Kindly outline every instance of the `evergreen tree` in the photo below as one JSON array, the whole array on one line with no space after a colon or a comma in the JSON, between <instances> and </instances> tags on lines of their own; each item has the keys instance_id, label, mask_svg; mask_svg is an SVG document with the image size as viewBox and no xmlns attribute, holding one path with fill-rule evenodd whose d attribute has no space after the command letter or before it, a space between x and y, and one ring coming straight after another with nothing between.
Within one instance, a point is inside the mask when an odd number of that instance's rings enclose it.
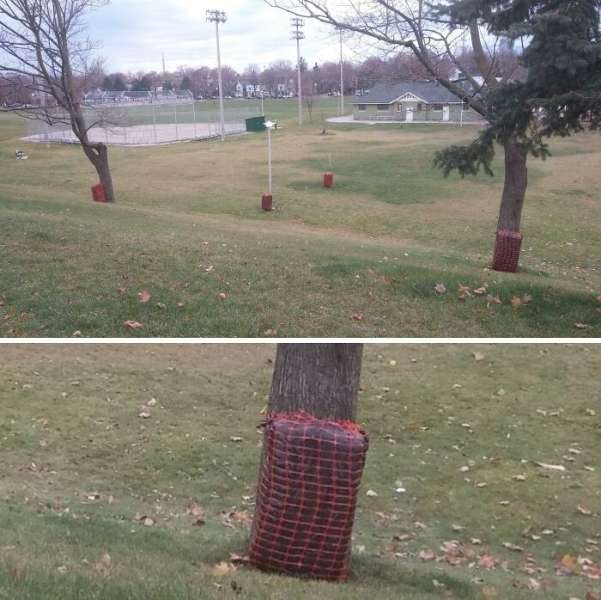
<instances>
[{"instance_id":1,"label":"evergreen tree","mask_svg":"<svg viewBox=\"0 0 601 600\"><path fill-rule=\"evenodd\" d=\"M467 26L475 22L486 26L490 33L511 40L526 39L528 43L520 61L527 70L525 81L513 81L491 86L491 90L483 99L488 126L472 144L465 146L453 146L437 154L435 163L448 174L455 169L462 175L477 173L481 168L490 174L496 141L505 147L506 181L498 226L500 230L519 231L527 182L527 162L529 155L545 158L551 154L546 140L553 136L567 136L587 129L598 130L601 123L601 65L600 0L457 0L437 10L439 14L448 18L450 26Z\"/></svg>"}]
</instances>

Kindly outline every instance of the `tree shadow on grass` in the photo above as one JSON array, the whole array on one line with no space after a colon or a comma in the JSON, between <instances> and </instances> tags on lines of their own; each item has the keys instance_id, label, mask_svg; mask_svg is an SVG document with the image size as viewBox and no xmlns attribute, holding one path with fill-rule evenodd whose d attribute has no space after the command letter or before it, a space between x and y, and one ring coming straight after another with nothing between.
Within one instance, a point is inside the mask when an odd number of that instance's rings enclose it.
<instances>
[{"instance_id":1,"label":"tree shadow on grass","mask_svg":"<svg viewBox=\"0 0 601 600\"><path fill-rule=\"evenodd\" d=\"M358 557L354 556L351 565L351 575L349 583L360 582L368 587L385 585L396 588L400 586L418 593L430 593L439 598L442 589L453 593L453 597L469 600L473 598L479 598L473 587L467 583L446 573L428 569L420 570L407 567L402 564L373 557Z\"/></svg>"},{"instance_id":2,"label":"tree shadow on grass","mask_svg":"<svg viewBox=\"0 0 601 600\"><path fill-rule=\"evenodd\" d=\"M601 314L598 310L598 303L593 295L582 291L571 291L553 286L547 274L534 273L510 274L492 273L494 282L489 281L487 291L478 296L473 293L492 277L482 275L475 264L473 271L468 271L455 259L443 258L437 260L440 265L448 265L449 269L428 267L404 262L393 262L383 263L360 259L346 260L329 260L316 267L316 272L328 279L350 278L361 272L387 278L391 284L384 288L392 296L402 296L424 302L424 312L444 309L456 313L457 318L468 317L485 321L487 327L501 335L520 334L522 327L543 336L576 336L588 337L598 335L601 331ZM472 295L461 301L458 296L459 286L468 286ZM447 293L437 295L433 289L439 283L444 283ZM499 298L500 304L489 304L488 295ZM512 306L513 298L520 298L523 303L517 307ZM578 329L576 323L585 323L586 328Z\"/></svg>"}]
</instances>

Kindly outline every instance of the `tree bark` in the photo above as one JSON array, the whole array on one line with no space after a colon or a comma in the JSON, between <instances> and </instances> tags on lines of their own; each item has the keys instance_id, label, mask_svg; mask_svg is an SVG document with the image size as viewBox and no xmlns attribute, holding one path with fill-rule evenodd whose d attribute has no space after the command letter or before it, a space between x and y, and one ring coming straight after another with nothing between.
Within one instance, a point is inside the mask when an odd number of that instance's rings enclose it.
<instances>
[{"instance_id":1,"label":"tree bark","mask_svg":"<svg viewBox=\"0 0 601 600\"><path fill-rule=\"evenodd\" d=\"M304 411L316 417L326 419L355 421L357 416L357 408L363 349L363 344L297 344L280 344L278 348L268 408L269 412L293 412Z\"/></svg>"},{"instance_id":2,"label":"tree bark","mask_svg":"<svg viewBox=\"0 0 601 600\"><path fill-rule=\"evenodd\" d=\"M528 184L527 155L527 150L514 139L512 139L505 143L505 182L497 230L506 230L514 232L519 232L525 195Z\"/></svg>"},{"instance_id":3,"label":"tree bark","mask_svg":"<svg viewBox=\"0 0 601 600\"><path fill-rule=\"evenodd\" d=\"M98 174L100 182L103 185L107 201L113 203L115 199L113 183L108 158L108 149L106 145L102 144L95 145L96 155L92 162Z\"/></svg>"}]
</instances>

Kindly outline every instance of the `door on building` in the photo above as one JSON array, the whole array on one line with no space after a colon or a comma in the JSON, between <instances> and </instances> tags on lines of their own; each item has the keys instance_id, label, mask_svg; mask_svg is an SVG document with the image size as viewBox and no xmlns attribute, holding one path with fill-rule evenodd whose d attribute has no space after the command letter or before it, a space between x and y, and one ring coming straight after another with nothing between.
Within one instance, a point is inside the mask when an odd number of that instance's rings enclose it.
<instances>
[{"instance_id":1,"label":"door on building","mask_svg":"<svg viewBox=\"0 0 601 600\"><path fill-rule=\"evenodd\" d=\"M448 105L443 107L443 121L447 122L450 121L450 108Z\"/></svg>"},{"instance_id":2,"label":"door on building","mask_svg":"<svg viewBox=\"0 0 601 600\"><path fill-rule=\"evenodd\" d=\"M414 118L414 109L412 108L407 108L406 113L406 122L413 122Z\"/></svg>"}]
</instances>

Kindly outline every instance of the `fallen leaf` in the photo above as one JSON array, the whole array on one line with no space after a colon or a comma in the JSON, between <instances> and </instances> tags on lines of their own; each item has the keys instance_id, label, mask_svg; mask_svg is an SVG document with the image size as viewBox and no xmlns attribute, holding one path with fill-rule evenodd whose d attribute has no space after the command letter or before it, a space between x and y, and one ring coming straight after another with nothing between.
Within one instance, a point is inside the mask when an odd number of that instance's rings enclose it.
<instances>
[{"instance_id":1,"label":"fallen leaf","mask_svg":"<svg viewBox=\"0 0 601 600\"><path fill-rule=\"evenodd\" d=\"M516 296L513 296L511 300L511 304L514 309L517 308L519 308L523 303L521 298Z\"/></svg>"},{"instance_id":2,"label":"fallen leaf","mask_svg":"<svg viewBox=\"0 0 601 600\"><path fill-rule=\"evenodd\" d=\"M479 352L474 352L473 355L475 360L477 361L481 361L485 359L485 355L483 353Z\"/></svg>"},{"instance_id":3,"label":"fallen leaf","mask_svg":"<svg viewBox=\"0 0 601 600\"><path fill-rule=\"evenodd\" d=\"M589 328L589 326L582 322L578 322L574 324L577 329L584 330Z\"/></svg>"},{"instance_id":4,"label":"fallen leaf","mask_svg":"<svg viewBox=\"0 0 601 600\"><path fill-rule=\"evenodd\" d=\"M143 516L139 518L139 520L144 526L149 527L155 525L155 520L152 518L148 516Z\"/></svg>"},{"instance_id":5,"label":"fallen leaf","mask_svg":"<svg viewBox=\"0 0 601 600\"><path fill-rule=\"evenodd\" d=\"M418 556L421 560L426 561L430 561L435 560L436 556L436 554L431 550L423 550L418 553Z\"/></svg>"},{"instance_id":6,"label":"fallen leaf","mask_svg":"<svg viewBox=\"0 0 601 600\"><path fill-rule=\"evenodd\" d=\"M195 502L190 502L186 508L186 514L198 518L204 518L205 514L201 506Z\"/></svg>"},{"instance_id":7,"label":"fallen leaf","mask_svg":"<svg viewBox=\"0 0 601 600\"><path fill-rule=\"evenodd\" d=\"M356 313L352 315L352 319L356 321L360 322L364 320L364 314L362 313Z\"/></svg>"},{"instance_id":8,"label":"fallen leaf","mask_svg":"<svg viewBox=\"0 0 601 600\"><path fill-rule=\"evenodd\" d=\"M366 493L367 497L378 497L378 493L373 490L368 490Z\"/></svg>"},{"instance_id":9,"label":"fallen leaf","mask_svg":"<svg viewBox=\"0 0 601 600\"><path fill-rule=\"evenodd\" d=\"M225 301L227 298L227 294L222 292L223 293L219 293L218 297L222 300Z\"/></svg>"},{"instance_id":10,"label":"fallen leaf","mask_svg":"<svg viewBox=\"0 0 601 600\"><path fill-rule=\"evenodd\" d=\"M447 289L444 283L437 283L434 289L435 293L441 295L445 294L447 293Z\"/></svg>"},{"instance_id":11,"label":"fallen leaf","mask_svg":"<svg viewBox=\"0 0 601 600\"><path fill-rule=\"evenodd\" d=\"M506 549L517 552L523 552L524 550L523 548L517 545L508 542L506 542L502 544Z\"/></svg>"},{"instance_id":12,"label":"fallen leaf","mask_svg":"<svg viewBox=\"0 0 601 600\"><path fill-rule=\"evenodd\" d=\"M472 297L471 290L470 292L470 287L459 284L458 287L458 295L459 299L464 300Z\"/></svg>"},{"instance_id":13,"label":"fallen leaf","mask_svg":"<svg viewBox=\"0 0 601 600\"><path fill-rule=\"evenodd\" d=\"M580 504L577 508L577 511L582 515L586 516L590 516L592 515L592 511L588 510L588 509L581 505Z\"/></svg>"},{"instance_id":14,"label":"fallen leaf","mask_svg":"<svg viewBox=\"0 0 601 600\"><path fill-rule=\"evenodd\" d=\"M117 289L117 292L119 296L123 296L127 293L127 289L123 287Z\"/></svg>"},{"instance_id":15,"label":"fallen leaf","mask_svg":"<svg viewBox=\"0 0 601 600\"><path fill-rule=\"evenodd\" d=\"M487 297L487 302L488 306L495 304L499 304L498 305L502 304L502 302L499 296L497 295L498 296L490 295L490 293Z\"/></svg>"},{"instance_id":16,"label":"fallen leaf","mask_svg":"<svg viewBox=\"0 0 601 600\"><path fill-rule=\"evenodd\" d=\"M563 465L559 465L549 464L545 463L535 462L536 465L544 469L549 470L564 472L566 471L566 469Z\"/></svg>"},{"instance_id":17,"label":"fallen leaf","mask_svg":"<svg viewBox=\"0 0 601 600\"><path fill-rule=\"evenodd\" d=\"M149 302L152 296L148 290L143 290L138 293L137 297L139 302L144 304Z\"/></svg>"},{"instance_id":18,"label":"fallen leaf","mask_svg":"<svg viewBox=\"0 0 601 600\"><path fill-rule=\"evenodd\" d=\"M145 410L144 410L140 412L138 416L141 418L146 419L150 418L151 417L151 413L149 411Z\"/></svg>"},{"instance_id":19,"label":"fallen leaf","mask_svg":"<svg viewBox=\"0 0 601 600\"><path fill-rule=\"evenodd\" d=\"M497 559L490 555L484 555L480 556L478 563L479 566L485 569L489 570L494 569L497 563Z\"/></svg>"},{"instance_id":20,"label":"fallen leaf","mask_svg":"<svg viewBox=\"0 0 601 600\"><path fill-rule=\"evenodd\" d=\"M209 571L210 575L217 577L221 577L228 576L234 573L237 568L234 564L226 562L220 562L212 567Z\"/></svg>"},{"instance_id":21,"label":"fallen leaf","mask_svg":"<svg viewBox=\"0 0 601 600\"><path fill-rule=\"evenodd\" d=\"M482 296L486 294L487 294L488 290L486 287L482 287L474 290L474 294L478 296Z\"/></svg>"},{"instance_id":22,"label":"fallen leaf","mask_svg":"<svg viewBox=\"0 0 601 600\"><path fill-rule=\"evenodd\" d=\"M523 304L531 304L535 301L534 300L533 296L527 294L523 296L522 300Z\"/></svg>"},{"instance_id":23,"label":"fallen leaf","mask_svg":"<svg viewBox=\"0 0 601 600\"><path fill-rule=\"evenodd\" d=\"M235 565L242 564L247 564L251 561L248 555L239 555L235 553L231 553L230 556L230 562Z\"/></svg>"},{"instance_id":24,"label":"fallen leaf","mask_svg":"<svg viewBox=\"0 0 601 600\"><path fill-rule=\"evenodd\" d=\"M141 323L140 323L136 321L128 320L123 323L123 324L126 328L134 330L140 329L144 327Z\"/></svg>"},{"instance_id":25,"label":"fallen leaf","mask_svg":"<svg viewBox=\"0 0 601 600\"><path fill-rule=\"evenodd\" d=\"M542 587L541 583L537 580L533 578L529 578L527 585L527 588L532 591L539 591Z\"/></svg>"}]
</instances>

